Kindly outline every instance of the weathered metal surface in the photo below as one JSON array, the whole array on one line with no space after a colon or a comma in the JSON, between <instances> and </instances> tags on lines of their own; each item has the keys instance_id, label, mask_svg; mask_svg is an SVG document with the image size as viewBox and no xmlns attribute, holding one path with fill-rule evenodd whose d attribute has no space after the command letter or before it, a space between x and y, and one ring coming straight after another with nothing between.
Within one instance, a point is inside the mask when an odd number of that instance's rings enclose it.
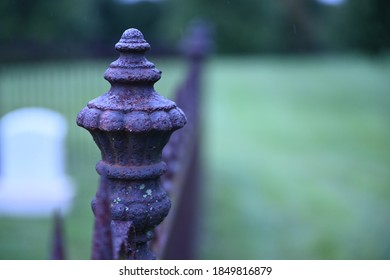
<instances>
[{"instance_id":1,"label":"weathered metal surface","mask_svg":"<svg viewBox=\"0 0 390 280\"><path fill-rule=\"evenodd\" d=\"M111 89L101 96L89 102L87 106L78 113L77 124L90 132L94 140L101 151L102 159L97 165L97 172L107 180L111 214L111 226L113 249L113 258L118 259L154 259L155 255L149 249L147 243L153 236L153 230L168 214L171 203L164 190L160 185L160 177L167 169L165 164L162 160L162 149L168 141L172 132L184 126L186 122L186 118L183 112L177 107L175 103L161 96L154 90L153 85L161 78L161 72L150 62L145 58L144 54L151 46L145 41L141 32L135 29L128 29L123 33L122 37L115 47L120 53L120 57L115 61L111 63L104 76L111 83ZM106 246L101 246L93 250L101 250ZM95 207L99 207L99 203L95 203Z\"/></svg>"},{"instance_id":2,"label":"weathered metal surface","mask_svg":"<svg viewBox=\"0 0 390 280\"><path fill-rule=\"evenodd\" d=\"M99 188L96 194L96 198L92 202L92 207L95 217L95 221L93 235L93 242L92 259L97 260L108 260L113 259L113 245L111 227L111 220L110 199L109 194L108 181L106 176L101 176Z\"/></svg>"}]
</instances>

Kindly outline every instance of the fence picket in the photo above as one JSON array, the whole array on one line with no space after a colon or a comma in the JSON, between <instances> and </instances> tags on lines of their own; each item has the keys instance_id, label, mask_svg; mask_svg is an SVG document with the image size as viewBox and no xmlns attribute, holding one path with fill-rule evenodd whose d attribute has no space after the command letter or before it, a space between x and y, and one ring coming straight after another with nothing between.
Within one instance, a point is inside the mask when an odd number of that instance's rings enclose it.
<instances>
[{"instance_id":1,"label":"fence picket","mask_svg":"<svg viewBox=\"0 0 390 280\"><path fill-rule=\"evenodd\" d=\"M111 88L107 93L89 102L87 106L78 113L77 124L89 131L101 151L102 159L97 165L97 170L100 175L107 178L111 216L111 227L113 242L113 258L118 259L155 259L156 257L147 244L153 237L153 229L167 216L171 203L160 183L160 177L166 170L166 165L161 160L162 149L168 141L172 132L184 126L186 118L181 110L177 107L175 103L164 98L156 93L153 88L154 83L160 79L161 73L155 66L144 57L144 53L150 49L150 45L144 40L142 33L135 29L128 29L123 33L122 37L115 47L120 53L120 57L115 61L111 63L105 74L105 79L110 82Z\"/></svg>"}]
</instances>

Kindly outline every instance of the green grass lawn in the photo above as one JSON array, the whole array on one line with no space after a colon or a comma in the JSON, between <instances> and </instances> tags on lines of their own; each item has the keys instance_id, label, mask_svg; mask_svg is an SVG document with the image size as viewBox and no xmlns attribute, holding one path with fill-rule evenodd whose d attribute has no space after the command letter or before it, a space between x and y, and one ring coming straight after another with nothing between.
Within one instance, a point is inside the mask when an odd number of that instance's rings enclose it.
<instances>
[{"instance_id":1,"label":"green grass lawn","mask_svg":"<svg viewBox=\"0 0 390 280\"><path fill-rule=\"evenodd\" d=\"M203 101L203 153L206 175L203 187L204 206L200 213L202 222L199 249L200 258L209 259L390 259L390 128L390 60L348 56L332 57L259 57L218 57L209 62L205 76L205 89ZM1 71L0 80L1 114L21 106L45 106L60 111L69 119L68 155L69 171L77 185L78 195L72 211L66 218L66 230L68 259L88 259L90 255L91 233L93 219L89 204L96 190L98 177L93 168L100 156L87 132L75 125L76 113L91 99L105 92L109 86L101 77L111 61L64 62L8 66ZM0 259L43 259L49 256L51 219L14 219L0 216ZM171 95L183 72L184 63L170 59L152 60L163 73L162 80L156 84L157 91L164 96Z\"/></svg>"}]
</instances>

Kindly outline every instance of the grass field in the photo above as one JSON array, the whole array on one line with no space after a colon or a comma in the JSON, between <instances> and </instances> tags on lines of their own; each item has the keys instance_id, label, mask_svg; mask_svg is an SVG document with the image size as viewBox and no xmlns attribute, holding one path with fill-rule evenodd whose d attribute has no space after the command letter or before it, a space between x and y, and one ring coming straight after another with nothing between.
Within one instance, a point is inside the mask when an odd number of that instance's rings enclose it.
<instances>
[{"instance_id":1,"label":"grass field","mask_svg":"<svg viewBox=\"0 0 390 280\"><path fill-rule=\"evenodd\" d=\"M204 205L200 213L202 221L198 255L204 259L390 259L390 115L390 58L374 59L348 56L332 57L260 57L218 57L209 62L205 76L205 89L203 101L203 155L206 177L203 187ZM72 211L66 218L68 259L88 259L90 254L92 219L89 203L97 187L97 175L93 168L100 157L88 133L74 125L77 112L91 99L105 92L109 85L101 78L110 61L65 62L7 66L2 69L0 77L1 114L21 106L45 106L60 111L69 119L68 169L77 184L78 195ZM51 223L50 219L29 219L0 217L0 259L45 259L49 255ZM170 59L152 60L163 73L162 79L155 87L162 95L169 96L180 80L184 65L180 61Z\"/></svg>"}]
</instances>

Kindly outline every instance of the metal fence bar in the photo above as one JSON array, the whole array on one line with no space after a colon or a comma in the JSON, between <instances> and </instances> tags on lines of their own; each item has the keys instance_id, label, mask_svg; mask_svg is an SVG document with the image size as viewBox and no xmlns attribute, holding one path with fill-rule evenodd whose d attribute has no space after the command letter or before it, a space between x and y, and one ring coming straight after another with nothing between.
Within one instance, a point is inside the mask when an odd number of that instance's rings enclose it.
<instances>
[{"instance_id":1,"label":"metal fence bar","mask_svg":"<svg viewBox=\"0 0 390 280\"><path fill-rule=\"evenodd\" d=\"M97 165L97 173L107 178L111 217L111 228L113 240L113 258L118 259L152 259L157 258L147 245L153 236L153 230L167 216L171 203L160 183L160 177L166 170L166 165L162 161L162 150L168 141L173 131L183 127L186 122L186 118L181 110L177 107L175 103L164 98L156 93L153 88L154 83L160 79L161 73L154 65L145 58L144 54L151 46L145 41L143 35L137 29L128 29L123 33L122 37L115 47L120 53L120 57L110 65L105 74L105 79L110 82L111 88L107 93L89 102L87 106L78 113L77 124L90 132L102 155L102 159Z\"/></svg>"},{"instance_id":2,"label":"metal fence bar","mask_svg":"<svg viewBox=\"0 0 390 280\"><path fill-rule=\"evenodd\" d=\"M111 225L111 216L110 203L109 188L107 176L102 175L100 179L99 188L96 194L96 198L92 201L92 208L95 216L94 231L92 249L92 259L97 260L108 260L113 259L113 247Z\"/></svg>"},{"instance_id":3,"label":"metal fence bar","mask_svg":"<svg viewBox=\"0 0 390 280\"><path fill-rule=\"evenodd\" d=\"M52 242L50 259L55 260L64 260L66 257L65 242L63 224L63 218L59 212L54 213L53 221L53 225Z\"/></svg>"}]
</instances>

